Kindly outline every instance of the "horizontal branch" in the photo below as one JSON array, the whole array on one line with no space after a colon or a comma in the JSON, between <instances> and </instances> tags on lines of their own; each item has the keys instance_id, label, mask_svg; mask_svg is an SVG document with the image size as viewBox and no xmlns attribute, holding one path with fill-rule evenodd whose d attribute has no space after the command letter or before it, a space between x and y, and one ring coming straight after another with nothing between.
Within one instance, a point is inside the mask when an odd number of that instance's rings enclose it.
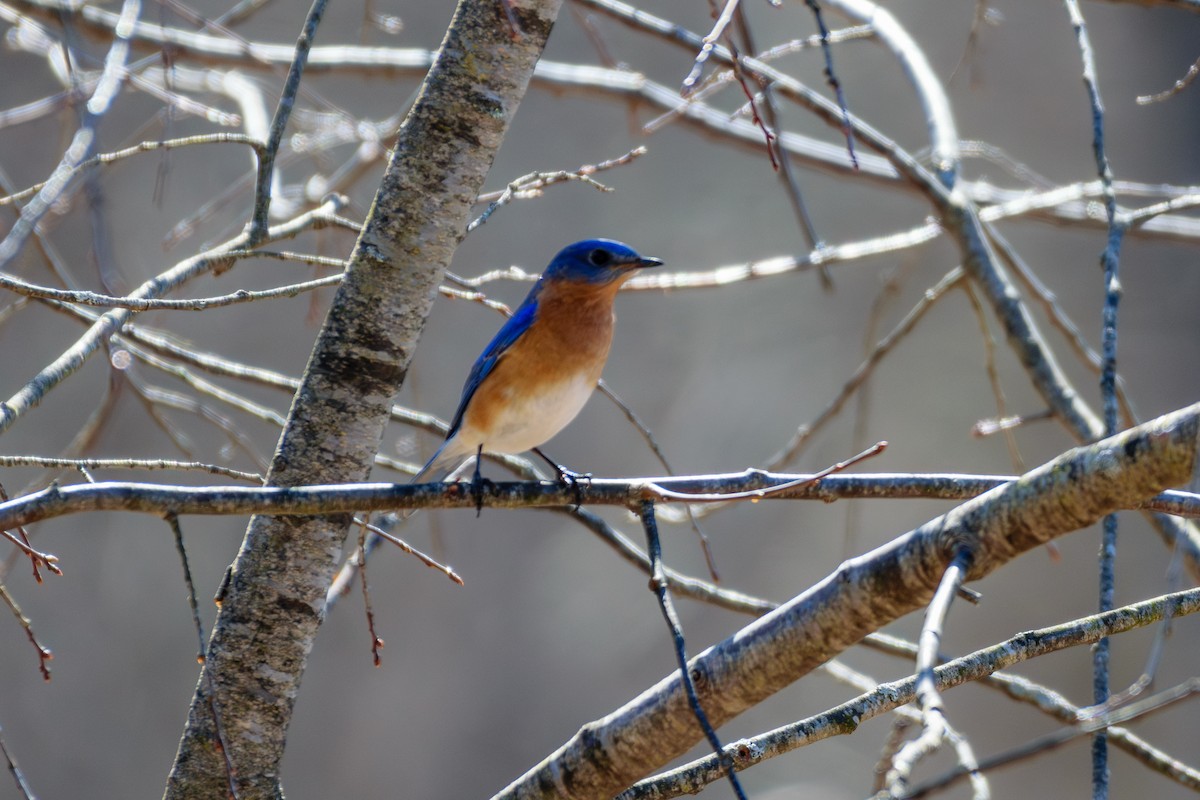
<instances>
[{"instance_id":1,"label":"horizontal branch","mask_svg":"<svg viewBox=\"0 0 1200 800\"><path fill-rule=\"evenodd\" d=\"M243 303L285 297L294 297L301 293L340 284L343 275L338 274L264 290L255 291L242 289L223 295L191 299L165 299L129 296L122 297L82 290L63 290L32 284L0 271L0 288L26 297L48 299L99 307L128 309L133 311L170 310L203 311Z\"/></svg>"},{"instance_id":2,"label":"horizontal branch","mask_svg":"<svg viewBox=\"0 0 1200 800\"><path fill-rule=\"evenodd\" d=\"M52 362L45 366L14 395L0 404L0 432L6 431L21 417L40 403L43 397L80 369L112 335L120 331L135 313L134 309L118 308L99 316L85 333ZM227 252L242 249L247 242L244 232L229 241L179 262L169 269L146 281L127 296L134 299L159 297L200 275L208 273L224 263ZM271 228L267 238L271 241L295 236L301 232L323 224L325 216L339 210L346 200L339 196L330 196L318 207Z\"/></svg>"},{"instance_id":3,"label":"horizontal branch","mask_svg":"<svg viewBox=\"0 0 1200 800\"><path fill-rule=\"evenodd\" d=\"M373 483L288 487L183 486L127 481L105 481L66 486L55 485L0 503L0 529L8 529L71 514L99 511L120 511L166 515L306 515L354 512L383 512L416 509L475 509L478 501L469 482L413 484L401 483ZM871 473L827 476L812 484L813 476L748 469L742 472L693 476L623 479L593 478L583 487L583 505L631 506L644 499L677 502L686 495L689 503L722 503L737 500L789 500L908 499L967 500L1015 480L1016 476L938 474ZM491 508L539 508L575 506L579 498L576 487L545 481L486 482L482 488L482 505ZM1200 495L1170 489L1128 507L1200 518ZM99 459L90 467L135 466L132 462L110 464ZM75 466L75 461L62 460L61 466ZM0 463L18 458L0 456Z\"/></svg>"},{"instance_id":4,"label":"horizontal branch","mask_svg":"<svg viewBox=\"0 0 1200 800\"><path fill-rule=\"evenodd\" d=\"M256 154L262 154L263 144L252 137L242 134L221 132L166 140L147 141L113 152L94 155L82 161L71 169L72 175L92 166L114 163L137 154L209 144L241 144L252 148ZM45 186L46 182L39 182L25 189L6 196L0 196L0 206L12 205L34 195Z\"/></svg>"},{"instance_id":5,"label":"horizontal branch","mask_svg":"<svg viewBox=\"0 0 1200 800\"><path fill-rule=\"evenodd\" d=\"M37 467L45 469L73 469L83 471L99 469L202 471L234 479L261 483L262 475L213 464L201 462L166 459L102 458L70 458L29 455L0 455L0 467Z\"/></svg>"}]
</instances>

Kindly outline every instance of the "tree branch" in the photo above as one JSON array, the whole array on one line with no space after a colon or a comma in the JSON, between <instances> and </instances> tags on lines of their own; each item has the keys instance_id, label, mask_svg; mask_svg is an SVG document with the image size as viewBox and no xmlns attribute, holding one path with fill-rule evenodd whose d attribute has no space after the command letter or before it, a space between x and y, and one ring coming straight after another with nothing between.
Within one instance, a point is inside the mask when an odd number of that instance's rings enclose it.
<instances>
[{"instance_id":1,"label":"tree branch","mask_svg":"<svg viewBox=\"0 0 1200 800\"><path fill-rule=\"evenodd\" d=\"M261 514L305 516L320 513L381 512L417 509L475 509L477 502L469 483L363 483L282 487L178 486L136 482L108 481L65 486L55 485L0 503L0 529L9 529L71 514L100 511L118 511L154 514L238 515ZM813 485L814 475L769 472L751 468L739 473L623 479L592 478L584 491L584 505L631 506L645 499L676 503L685 495L689 504L724 504L737 494L739 500L784 500L909 499L966 500L1021 479L1017 476L867 473L823 477ZM482 488L483 507L559 509L577 505L577 490L551 481L493 481ZM1200 518L1200 494L1168 490L1127 507ZM30 457L0 457L0 461L103 468L192 468L191 464L97 460L61 460ZM246 477L252 473L234 473L230 477ZM197 463L196 468L213 469Z\"/></svg>"},{"instance_id":2,"label":"tree branch","mask_svg":"<svg viewBox=\"0 0 1200 800\"><path fill-rule=\"evenodd\" d=\"M949 661L932 669L939 691L972 681L994 679L1007 692L1014 681L1008 673L996 674L1023 662L1071 647L1093 644L1102 638L1134 630L1171 617L1200 613L1200 590L1193 589L1136 603L1114 610L1046 628L1023 632L1009 639ZM741 769L834 736L855 733L863 723L916 701L918 676L913 676L877 685L862 694L821 713L726 746ZM617 800L658 800L695 793L723 776L716 755L708 755L640 782L619 795ZM1170 758L1135 738L1136 757L1157 767ZM1078 723L1077 708L1072 712L1057 713L1065 700L1042 698L1039 705L1049 705L1057 717L1067 723ZM1188 788L1197 788L1197 777L1194 771L1159 769ZM1119 741L1127 745L1131 735L1123 729Z\"/></svg>"},{"instance_id":3,"label":"tree branch","mask_svg":"<svg viewBox=\"0 0 1200 800\"><path fill-rule=\"evenodd\" d=\"M967 578L976 581L1025 552L1193 477L1200 440L1200 403L1093 445L1077 448L1011 482L966 503L866 555L849 560L825 580L696 657L688 665L703 705L714 725L722 724L803 676L871 632L929 603L944 571L960 547L969 547L974 555ZM495 797L500 798L583 798L611 796L688 750L699 738L677 675L672 674L602 719L585 725L577 735Z\"/></svg>"}]
</instances>

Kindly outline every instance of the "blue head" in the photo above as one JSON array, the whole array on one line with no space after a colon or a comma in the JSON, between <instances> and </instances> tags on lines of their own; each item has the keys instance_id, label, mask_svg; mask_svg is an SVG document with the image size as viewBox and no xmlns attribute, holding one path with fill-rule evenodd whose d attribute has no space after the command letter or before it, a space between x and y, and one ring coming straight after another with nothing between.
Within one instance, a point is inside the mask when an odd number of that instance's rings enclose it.
<instances>
[{"instance_id":1,"label":"blue head","mask_svg":"<svg viewBox=\"0 0 1200 800\"><path fill-rule=\"evenodd\" d=\"M626 244L608 239L591 239L574 243L566 247L557 254L544 272L543 280L562 280L599 285L605 285L628 276L637 269L662 265L663 261L656 258L643 257Z\"/></svg>"}]
</instances>

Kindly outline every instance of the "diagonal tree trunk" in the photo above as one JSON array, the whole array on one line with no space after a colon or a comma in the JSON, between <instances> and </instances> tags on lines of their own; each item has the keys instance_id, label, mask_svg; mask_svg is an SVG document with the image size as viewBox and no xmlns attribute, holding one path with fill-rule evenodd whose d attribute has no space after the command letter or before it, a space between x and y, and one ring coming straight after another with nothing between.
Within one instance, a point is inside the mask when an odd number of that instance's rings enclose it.
<instances>
[{"instance_id":1,"label":"diagonal tree trunk","mask_svg":"<svg viewBox=\"0 0 1200 800\"><path fill-rule=\"evenodd\" d=\"M399 133L398 142L295 397L267 479L270 485L322 484L365 480L380 442L392 398L401 385L437 287L464 232L470 210L528 84L562 0L461 0L437 57ZM229 797L232 782L240 799L282 797L279 766L304 667L323 616L324 600L352 518L346 514L305 518L254 516L232 569L174 765L167 782L165 798Z\"/></svg>"}]
</instances>

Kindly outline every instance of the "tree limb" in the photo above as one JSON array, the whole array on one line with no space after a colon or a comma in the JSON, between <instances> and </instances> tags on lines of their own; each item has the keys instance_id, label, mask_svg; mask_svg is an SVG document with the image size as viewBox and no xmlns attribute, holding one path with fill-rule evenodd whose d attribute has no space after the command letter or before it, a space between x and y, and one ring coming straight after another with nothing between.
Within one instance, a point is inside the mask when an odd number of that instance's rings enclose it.
<instances>
[{"instance_id":1,"label":"tree limb","mask_svg":"<svg viewBox=\"0 0 1200 800\"><path fill-rule=\"evenodd\" d=\"M974 555L967 578L976 581L1025 552L1066 533L1090 525L1111 511L1129 507L1167 487L1188 482L1195 472L1200 441L1200 403L1098 443L1074 449L1014 481L990 491L863 556L847 560L832 575L693 659L688 667L706 712L715 725L722 724L797 680L869 633L927 604L947 566L960 546L970 548ZM608 798L687 751L700 738L676 673L670 675L606 717L585 725L577 735L496 796L496 800L522 798Z\"/></svg>"},{"instance_id":2,"label":"tree limb","mask_svg":"<svg viewBox=\"0 0 1200 800\"><path fill-rule=\"evenodd\" d=\"M296 395L266 482L278 486L363 480L369 473L394 396L404 379L423 324L495 154L523 96L561 0L532 0L512 7L522 27L516 36L494 0L462 0L420 95L405 120L380 187ZM212 708L232 724L221 732L229 753L240 798L282 797L278 767L305 663L323 616L324 599L351 521L350 513L305 518L254 516L223 591L220 609L165 798L225 797L231 780L218 748Z\"/></svg>"}]
</instances>

